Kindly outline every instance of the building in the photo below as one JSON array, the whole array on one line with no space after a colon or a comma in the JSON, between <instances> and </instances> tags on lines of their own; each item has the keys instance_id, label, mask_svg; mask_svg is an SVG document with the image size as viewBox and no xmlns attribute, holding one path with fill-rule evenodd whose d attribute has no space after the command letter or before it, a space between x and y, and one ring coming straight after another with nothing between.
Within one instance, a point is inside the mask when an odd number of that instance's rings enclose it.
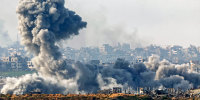
<instances>
[{"instance_id":1,"label":"building","mask_svg":"<svg viewBox=\"0 0 200 100\"><path fill-rule=\"evenodd\" d=\"M172 95L176 94L176 90L173 88L167 88L167 93Z\"/></svg>"},{"instance_id":2,"label":"building","mask_svg":"<svg viewBox=\"0 0 200 100\"><path fill-rule=\"evenodd\" d=\"M122 93L122 88L120 87L113 87L113 93Z\"/></svg>"},{"instance_id":3,"label":"building","mask_svg":"<svg viewBox=\"0 0 200 100\"><path fill-rule=\"evenodd\" d=\"M99 65L100 64L100 60L91 60L89 63L93 65Z\"/></svg>"},{"instance_id":4,"label":"building","mask_svg":"<svg viewBox=\"0 0 200 100\"><path fill-rule=\"evenodd\" d=\"M140 94L144 94L144 88L140 88L139 92L140 90Z\"/></svg>"},{"instance_id":5,"label":"building","mask_svg":"<svg viewBox=\"0 0 200 100\"><path fill-rule=\"evenodd\" d=\"M200 89L191 89L193 90L189 90L189 91L191 95L196 95L200 94Z\"/></svg>"},{"instance_id":6,"label":"building","mask_svg":"<svg viewBox=\"0 0 200 100\"><path fill-rule=\"evenodd\" d=\"M11 68L14 69L18 69L16 70L21 69L27 68L27 64L28 58L27 57L23 58L24 57L17 55L15 55L11 57Z\"/></svg>"},{"instance_id":7,"label":"building","mask_svg":"<svg viewBox=\"0 0 200 100\"><path fill-rule=\"evenodd\" d=\"M113 47L108 44L102 44L104 45L99 48L101 53L104 54L108 54L113 52Z\"/></svg>"},{"instance_id":8,"label":"building","mask_svg":"<svg viewBox=\"0 0 200 100\"><path fill-rule=\"evenodd\" d=\"M191 59L189 65L190 63L190 69L191 71L200 72L200 66L199 61L193 61Z\"/></svg>"},{"instance_id":9,"label":"building","mask_svg":"<svg viewBox=\"0 0 200 100\"><path fill-rule=\"evenodd\" d=\"M101 94L111 94L112 93L112 89L105 89L103 90L99 90L98 93Z\"/></svg>"},{"instance_id":10,"label":"building","mask_svg":"<svg viewBox=\"0 0 200 100\"><path fill-rule=\"evenodd\" d=\"M15 54L16 55L12 55L7 57L2 57L1 62L2 60L1 65L2 66L7 67L4 69L11 70L23 70L27 68L27 64L28 58L27 57L23 57L19 55Z\"/></svg>"},{"instance_id":11,"label":"building","mask_svg":"<svg viewBox=\"0 0 200 100\"><path fill-rule=\"evenodd\" d=\"M0 68L2 71L11 70L11 57L2 57L0 63L1 61Z\"/></svg>"},{"instance_id":12,"label":"building","mask_svg":"<svg viewBox=\"0 0 200 100\"><path fill-rule=\"evenodd\" d=\"M28 68L32 70L34 67L33 63L31 62L33 61L27 61L27 64Z\"/></svg>"},{"instance_id":13,"label":"building","mask_svg":"<svg viewBox=\"0 0 200 100\"><path fill-rule=\"evenodd\" d=\"M138 56L136 60L136 63L142 63L146 60L144 59L140 56Z\"/></svg>"},{"instance_id":14,"label":"building","mask_svg":"<svg viewBox=\"0 0 200 100\"><path fill-rule=\"evenodd\" d=\"M2 62L6 62L7 63L11 62L11 57L2 57L1 61L2 59Z\"/></svg>"}]
</instances>

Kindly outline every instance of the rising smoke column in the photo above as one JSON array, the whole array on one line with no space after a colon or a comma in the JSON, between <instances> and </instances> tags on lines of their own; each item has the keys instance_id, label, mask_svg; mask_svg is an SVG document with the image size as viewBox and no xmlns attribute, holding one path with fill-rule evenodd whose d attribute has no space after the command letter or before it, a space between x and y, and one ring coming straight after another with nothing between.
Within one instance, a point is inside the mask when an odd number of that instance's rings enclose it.
<instances>
[{"instance_id":1,"label":"rising smoke column","mask_svg":"<svg viewBox=\"0 0 200 100\"><path fill-rule=\"evenodd\" d=\"M37 71L41 73L46 75L48 74L52 75L53 74L60 74L63 72L60 72L62 68L62 66L66 66L64 62L60 61L61 57L61 54L58 49L59 49L57 45L56 47L56 42L62 40L62 39L66 39L73 35L77 35L79 34L79 30L85 27L87 23L82 21L81 17L75 14L75 12L69 10L64 7L64 0L21 0L18 7L17 12L19 15L19 29L22 37L22 41L20 42L25 45L27 50L33 52L34 52L35 56L36 56L33 60L33 62L35 66ZM57 69L59 73L54 73L56 69Z\"/></svg>"},{"instance_id":2,"label":"rising smoke column","mask_svg":"<svg viewBox=\"0 0 200 100\"><path fill-rule=\"evenodd\" d=\"M192 87L198 87L200 84L200 74L189 71L187 64L179 65L171 64L169 61L165 60L160 61L158 56L151 56L147 62L133 65L127 61L123 59L117 59L114 65L111 65L107 67L103 66L98 66L90 64L84 64L79 62L73 63L75 62L70 63L62 59L62 57L58 47L56 43L62 40L74 35L78 35L79 30L85 27L87 23L82 21L81 17L77 15L72 11L69 10L64 7L64 0L20 0L17 12L19 15L19 28L22 38L21 42L25 45L27 50L31 53L34 53L35 56L32 60L37 72L38 73L30 74L17 78L7 78L0 81L0 87L1 93L20 94L28 93L33 90L37 89L41 89L42 93L61 93L65 94L70 93L76 93L80 92L89 93L94 92L100 89L106 89L111 88L114 86L119 86L125 88L130 87L135 89L138 87L148 87L157 88L161 87L172 88L181 88L185 90L189 89Z\"/></svg>"},{"instance_id":3,"label":"rising smoke column","mask_svg":"<svg viewBox=\"0 0 200 100\"><path fill-rule=\"evenodd\" d=\"M21 41L23 45L25 45L26 50L30 53L34 53L35 57L32 60L36 70L39 73L35 74L28 75L18 78L7 78L5 84L1 90L1 93L11 93L18 94L27 93L37 88L41 89L43 93L63 93L72 92L76 93L78 90L77 80L79 76L78 74L73 75L70 73L75 72L76 68L72 65L68 65L62 58L61 54L57 45L56 46L56 42L60 42L58 41L69 38L74 35L78 35L80 29L86 27L87 23L82 21L82 18L74 12L67 9L64 6L65 0L20 0L18 5L17 12L19 16L19 30L22 38Z\"/></svg>"}]
</instances>

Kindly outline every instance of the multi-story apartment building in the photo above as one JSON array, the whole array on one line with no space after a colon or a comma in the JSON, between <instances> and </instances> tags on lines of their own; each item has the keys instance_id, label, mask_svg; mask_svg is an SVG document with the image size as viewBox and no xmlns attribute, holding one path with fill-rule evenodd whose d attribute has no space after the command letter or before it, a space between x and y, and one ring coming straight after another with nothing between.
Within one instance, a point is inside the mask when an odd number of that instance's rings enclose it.
<instances>
[{"instance_id":1,"label":"multi-story apartment building","mask_svg":"<svg viewBox=\"0 0 200 100\"><path fill-rule=\"evenodd\" d=\"M27 64L28 58L27 57L23 57L19 55L15 54L16 55L12 55L7 57L2 57L1 62L1 67L0 65L1 69L2 67L6 67L6 69L11 70L22 70L27 69Z\"/></svg>"}]
</instances>

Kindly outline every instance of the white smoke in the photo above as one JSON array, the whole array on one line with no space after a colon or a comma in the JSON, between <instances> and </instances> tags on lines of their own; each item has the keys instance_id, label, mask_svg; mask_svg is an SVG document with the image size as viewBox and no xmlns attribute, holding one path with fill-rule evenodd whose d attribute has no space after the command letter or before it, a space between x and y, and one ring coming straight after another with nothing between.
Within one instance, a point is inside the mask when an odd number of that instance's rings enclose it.
<instances>
[{"instance_id":1,"label":"white smoke","mask_svg":"<svg viewBox=\"0 0 200 100\"><path fill-rule=\"evenodd\" d=\"M97 80L99 84L99 86L101 90L108 89L112 89L114 87L124 87L120 84L117 84L116 79L110 77L106 78L102 78L102 76L103 75L99 74L98 73ZM104 79L108 80L108 83L107 83L102 79Z\"/></svg>"},{"instance_id":2,"label":"white smoke","mask_svg":"<svg viewBox=\"0 0 200 100\"><path fill-rule=\"evenodd\" d=\"M73 12L69 10L64 7L64 0L20 0L19 5L17 9L17 13L19 14L19 29L21 36L21 41L25 46L27 51L34 53L35 56L32 60L33 63L37 72L37 73L25 75L21 77L17 78L7 78L0 81L1 85L0 86L1 93L6 94L21 94L28 93L36 89L40 89L42 93L60 93L64 94L71 93L80 93L78 92L87 93L96 92L97 90L102 89L111 88L115 86L119 86L124 88L130 87L134 89L138 87L151 87L157 88L161 87L170 88L181 88L186 90L192 87L198 87L200 83L200 74L191 72L187 69L189 64L179 65L172 64L166 60L160 61L158 56L151 56L147 62L133 65L123 59L117 59L114 65L108 67L91 65L92 64L83 64L79 62L68 62L62 58L61 54L57 45L56 45L59 41L70 38L71 36L79 34L79 30L85 27L87 23L82 21L82 18Z\"/></svg>"}]
</instances>

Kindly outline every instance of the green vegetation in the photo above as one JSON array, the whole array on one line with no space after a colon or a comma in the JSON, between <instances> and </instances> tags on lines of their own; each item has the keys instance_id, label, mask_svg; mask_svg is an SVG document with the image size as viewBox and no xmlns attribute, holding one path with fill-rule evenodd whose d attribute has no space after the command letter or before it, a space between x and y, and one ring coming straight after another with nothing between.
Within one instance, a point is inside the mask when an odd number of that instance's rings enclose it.
<instances>
[{"instance_id":1,"label":"green vegetation","mask_svg":"<svg viewBox=\"0 0 200 100\"><path fill-rule=\"evenodd\" d=\"M17 77L27 74L35 73L35 71L9 71L5 72L0 72L0 76L3 77Z\"/></svg>"}]
</instances>

